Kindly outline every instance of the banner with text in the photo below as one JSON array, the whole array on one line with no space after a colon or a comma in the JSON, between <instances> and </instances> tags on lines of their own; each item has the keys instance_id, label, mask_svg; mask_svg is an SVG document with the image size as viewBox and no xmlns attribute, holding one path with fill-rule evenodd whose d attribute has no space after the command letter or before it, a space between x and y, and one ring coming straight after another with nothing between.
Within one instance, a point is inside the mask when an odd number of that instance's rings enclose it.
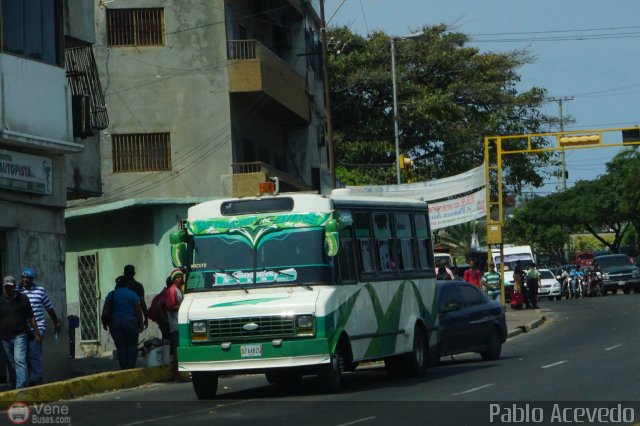
<instances>
[{"instance_id":1,"label":"banner with text","mask_svg":"<svg viewBox=\"0 0 640 426\"><path fill-rule=\"evenodd\" d=\"M474 193L468 195L453 199L429 204L429 213L431 226L432 230L438 229L467 222L478 219L486 216L486 194L484 188Z\"/></svg>"},{"instance_id":2,"label":"banner with text","mask_svg":"<svg viewBox=\"0 0 640 426\"><path fill-rule=\"evenodd\" d=\"M0 149L0 188L17 191L27 192L48 195L52 195L52 160L49 158L6 150Z\"/></svg>"}]
</instances>

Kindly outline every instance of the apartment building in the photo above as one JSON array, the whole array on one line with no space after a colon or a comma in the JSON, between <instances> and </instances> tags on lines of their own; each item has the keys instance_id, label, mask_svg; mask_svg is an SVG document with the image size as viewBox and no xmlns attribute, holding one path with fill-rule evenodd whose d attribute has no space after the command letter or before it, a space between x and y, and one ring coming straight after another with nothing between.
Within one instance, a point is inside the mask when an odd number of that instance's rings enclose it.
<instances>
[{"instance_id":1,"label":"apartment building","mask_svg":"<svg viewBox=\"0 0 640 426\"><path fill-rule=\"evenodd\" d=\"M93 4L79 0L25 1L0 0L0 276L12 275L19 279L22 268L29 267L36 272L36 281L45 287L63 325L63 334L54 340L52 321L47 317L47 334L44 341L45 382L67 377L69 373L69 339L67 323L65 272L66 235L64 217L67 199L75 194L95 193L101 190L99 168L88 166L91 162L98 164L98 141L91 135L109 122L92 53L92 46L95 41ZM0 368L0 381L6 380L4 368Z\"/></svg>"},{"instance_id":2,"label":"apartment building","mask_svg":"<svg viewBox=\"0 0 640 426\"><path fill-rule=\"evenodd\" d=\"M98 326L99 305L83 294L96 295L102 301L127 263L136 266L136 279L145 286L147 303L164 285L171 268L168 238L191 205L214 197L255 195L258 181L277 177L282 191L327 191L329 184L324 128L325 114L319 4L317 0L180 0L114 0L95 2L96 42L95 55L109 112L109 126L99 134L101 182L101 194L71 201L65 218L68 232L66 263L69 311L80 317L81 331L78 350L87 355L107 352L113 347L110 337ZM153 326L141 338L159 335Z\"/></svg>"}]
</instances>

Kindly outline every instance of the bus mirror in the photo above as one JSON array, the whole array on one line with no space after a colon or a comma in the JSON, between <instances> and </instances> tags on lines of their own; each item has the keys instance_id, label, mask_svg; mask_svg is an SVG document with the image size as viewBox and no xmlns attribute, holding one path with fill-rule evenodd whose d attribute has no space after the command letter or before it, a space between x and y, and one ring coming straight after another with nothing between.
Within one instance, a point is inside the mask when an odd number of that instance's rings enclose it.
<instances>
[{"instance_id":1,"label":"bus mirror","mask_svg":"<svg viewBox=\"0 0 640 426\"><path fill-rule=\"evenodd\" d=\"M187 255L187 246L186 242L179 242L171 245L171 258L173 266L177 268L181 267L186 265Z\"/></svg>"},{"instance_id":2,"label":"bus mirror","mask_svg":"<svg viewBox=\"0 0 640 426\"><path fill-rule=\"evenodd\" d=\"M331 257L335 256L338 252L339 246L339 236L338 232L325 232L325 246L326 254Z\"/></svg>"},{"instance_id":3,"label":"bus mirror","mask_svg":"<svg viewBox=\"0 0 640 426\"><path fill-rule=\"evenodd\" d=\"M187 238L187 234L185 230L179 230L171 233L169 237L170 243L171 244L177 244L182 242L186 242Z\"/></svg>"},{"instance_id":4,"label":"bus mirror","mask_svg":"<svg viewBox=\"0 0 640 426\"><path fill-rule=\"evenodd\" d=\"M329 219L325 224L325 228L326 232L337 232L338 228L337 221L334 219Z\"/></svg>"}]
</instances>

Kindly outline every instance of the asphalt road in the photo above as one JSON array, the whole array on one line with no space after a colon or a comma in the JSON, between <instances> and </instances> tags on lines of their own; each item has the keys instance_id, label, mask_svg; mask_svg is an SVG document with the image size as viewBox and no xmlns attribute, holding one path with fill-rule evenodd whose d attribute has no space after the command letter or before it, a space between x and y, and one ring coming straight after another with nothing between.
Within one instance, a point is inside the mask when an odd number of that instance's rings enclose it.
<instances>
[{"instance_id":1,"label":"asphalt road","mask_svg":"<svg viewBox=\"0 0 640 426\"><path fill-rule=\"evenodd\" d=\"M317 394L315 377L305 379L301 388L284 390L268 384L262 375L222 378L219 387L219 397L216 401L198 402L190 384L153 384L134 389L113 392L66 402L74 424L108 425L243 424L263 425L282 424L335 425L430 424L495 424L500 421L515 423L519 414L533 423L540 415L543 421L536 424L549 424L554 415L566 414L564 420L575 420L570 414L611 415L624 412L628 425L640 420L640 388L640 344L638 340L640 325L640 295L618 295L606 297L541 303L548 321L541 327L508 340L498 361L485 362L475 353L444 359L440 367L432 369L422 379L391 379L382 366L375 364L345 375L343 393L332 395ZM604 423L603 418L581 417L588 424Z\"/></svg>"}]
</instances>

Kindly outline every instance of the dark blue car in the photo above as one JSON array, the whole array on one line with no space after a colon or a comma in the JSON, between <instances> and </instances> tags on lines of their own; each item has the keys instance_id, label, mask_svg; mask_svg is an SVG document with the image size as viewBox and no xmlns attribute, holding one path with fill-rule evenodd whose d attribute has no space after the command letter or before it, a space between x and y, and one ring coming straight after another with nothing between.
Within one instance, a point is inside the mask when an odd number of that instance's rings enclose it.
<instances>
[{"instance_id":1,"label":"dark blue car","mask_svg":"<svg viewBox=\"0 0 640 426\"><path fill-rule=\"evenodd\" d=\"M476 287L464 281L438 281L436 290L438 301L438 318L435 326L437 330L438 342L436 348L431 350L429 356L429 364L433 366L438 365L440 357L467 352L478 352L484 360L495 360L500 357L502 344L506 341L507 333L506 321L504 308L500 303L488 300L485 294Z\"/></svg>"}]
</instances>

